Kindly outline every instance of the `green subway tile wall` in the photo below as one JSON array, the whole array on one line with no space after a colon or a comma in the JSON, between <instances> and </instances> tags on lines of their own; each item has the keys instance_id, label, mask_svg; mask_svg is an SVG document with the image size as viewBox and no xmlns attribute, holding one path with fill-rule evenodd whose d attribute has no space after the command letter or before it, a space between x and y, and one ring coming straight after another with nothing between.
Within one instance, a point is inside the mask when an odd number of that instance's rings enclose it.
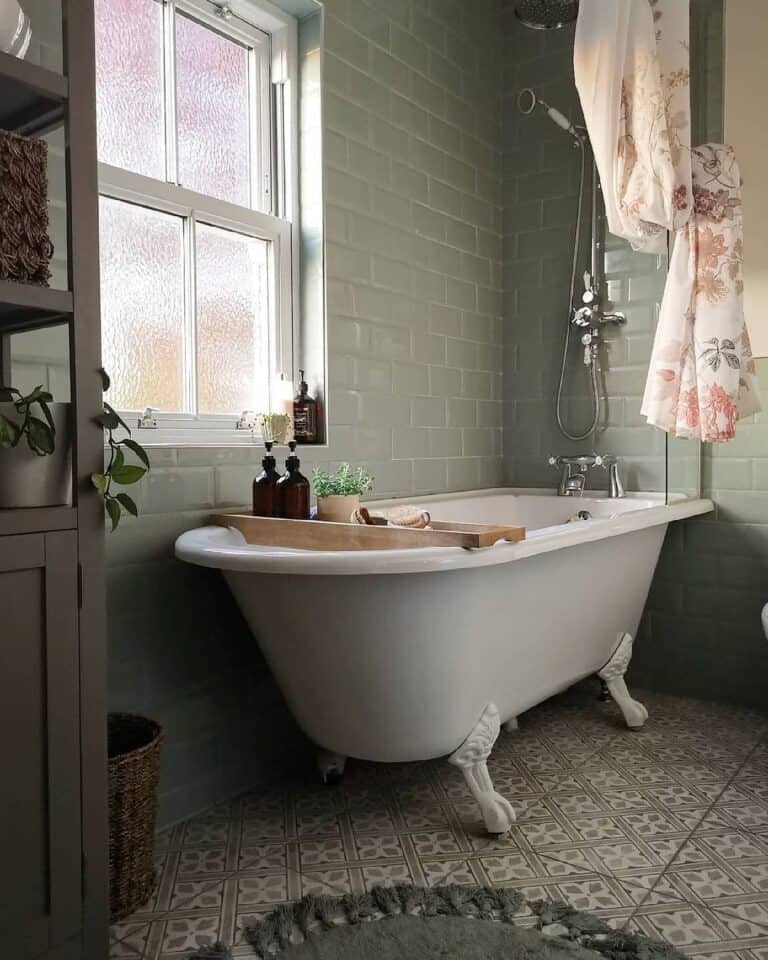
<instances>
[{"instance_id":1,"label":"green subway tile wall","mask_svg":"<svg viewBox=\"0 0 768 960\"><path fill-rule=\"evenodd\" d=\"M522 115L517 106L518 93L526 87L578 123L583 122L573 76L573 26L554 31L533 31L522 26L514 14L514 0L503 0L504 64L503 136L504 140L504 282L505 286L504 451L506 481L517 486L555 486L557 472L547 464L550 455L592 452L593 440L569 441L561 436L555 421L555 402L566 322L580 170L579 154L571 138L538 109L532 116ZM666 258L635 253L625 241L607 237L604 275L612 307L627 314L627 327L607 327L601 353L600 391L605 400L594 446L599 451L621 455L626 487L633 490L660 491L665 488L665 436L648 428L639 411L658 310L666 276ZM582 434L592 421L592 406L587 369L582 362L583 347L574 335L570 347L562 407L569 432ZM587 180L576 295L583 289L581 277L589 262L591 153L587 152ZM597 470L589 479L591 487L606 487L605 473Z\"/></svg>"},{"instance_id":2,"label":"green subway tile wall","mask_svg":"<svg viewBox=\"0 0 768 960\"><path fill-rule=\"evenodd\" d=\"M327 249L329 378L326 392L330 422L329 447L301 452L305 468L348 460L366 465L375 475L377 495L403 495L498 485L502 480L501 59L497 0L329 0L325 5L324 97L325 215ZM211 508L246 504L262 453L241 448L224 450L174 449L152 451L153 469L138 493L141 518L127 521L109 540L110 700L112 708L144 711L163 723L167 735L161 785L161 821L167 823L307 761L302 738L287 714L219 574L179 565L172 557L173 540L182 531L201 524Z\"/></svg>"}]
</instances>

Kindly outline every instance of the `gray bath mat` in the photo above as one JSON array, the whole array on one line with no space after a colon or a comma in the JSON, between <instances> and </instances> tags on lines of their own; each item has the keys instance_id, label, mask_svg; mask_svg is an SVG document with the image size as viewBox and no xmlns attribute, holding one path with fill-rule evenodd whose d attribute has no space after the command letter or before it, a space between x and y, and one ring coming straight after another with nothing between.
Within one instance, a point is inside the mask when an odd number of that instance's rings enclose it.
<instances>
[{"instance_id":1,"label":"gray bath mat","mask_svg":"<svg viewBox=\"0 0 768 960\"><path fill-rule=\"evenodd\" d=\"M516 926L524 900L516 890L454 885L426 889L402 884L392 888L375 888L368 894L335 898L310 896L295 904L286 904L244 931L245 940L253 947L255 956L280 960L685 960L673 946L634 934L617 931L598 918L560 903L532 902L528 904L536 919L535 928ZM190 956L190 960L231 960L232 954L223 944L203 947Z\"/></svg>"}]
</instances>

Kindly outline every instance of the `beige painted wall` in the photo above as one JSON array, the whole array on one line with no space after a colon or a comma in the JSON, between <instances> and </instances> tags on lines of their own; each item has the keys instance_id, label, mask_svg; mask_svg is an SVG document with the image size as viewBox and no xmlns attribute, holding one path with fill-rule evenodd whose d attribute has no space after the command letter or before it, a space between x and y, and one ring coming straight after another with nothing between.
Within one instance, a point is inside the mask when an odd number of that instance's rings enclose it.
<instances>
[{"instance_id":1,"label":"beige painted wall","mask_svg":"<svg viewBox=\"0 0 768 960\"><path fill-rule=\"evenodd\" d=\"M765 61L768 44L768 5L765 0L725 0L725 138L734 146L741 168L744 184L745 258L745 310L754 353L758 356L768 356L768 183L764 177L768 159L768 123L764 114L768 103L768 66Z\"/></svg>"}]
</instances>

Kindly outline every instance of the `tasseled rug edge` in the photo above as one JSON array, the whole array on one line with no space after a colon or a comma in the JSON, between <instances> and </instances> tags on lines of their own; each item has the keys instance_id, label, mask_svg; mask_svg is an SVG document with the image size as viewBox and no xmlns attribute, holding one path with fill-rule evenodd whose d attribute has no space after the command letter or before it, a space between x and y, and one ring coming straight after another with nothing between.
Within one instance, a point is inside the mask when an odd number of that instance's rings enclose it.
<instances>
[{"instance_id":1,"label":"tasseled rug edge","mask_svg":"<svg viewBox=\"0 0 768 960\"><path fill-rule=\"evenodd\" d=\"M428 888L403 884L390 887L377 886L365 894L348 894L338 897L308 895L296 903L282 904L260 921L244 928L243 937L261 960L278 960L288 945L309 938L313 933L345 924L353 925L398 915L425 916L450 916L491 920L514 925L521 908L527 905L538 920L534 929L596 951L608 960L684 960L684 956L672 946L640 935L614 929L594 915L576 910L564 903L539 901L526 902L516 889L454 884ZM201 946L187 960L234 960L231 950L221 943Z\"/></svg>"}]
</instances>

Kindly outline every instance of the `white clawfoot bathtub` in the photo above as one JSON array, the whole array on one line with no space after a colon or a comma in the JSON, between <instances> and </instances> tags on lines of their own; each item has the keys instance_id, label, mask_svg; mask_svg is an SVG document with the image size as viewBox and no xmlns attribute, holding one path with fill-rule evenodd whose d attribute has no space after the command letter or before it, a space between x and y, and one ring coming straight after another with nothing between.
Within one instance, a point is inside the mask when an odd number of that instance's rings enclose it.
<instances>
[{"instance_id":1,"label":"white clawfoot bathtub","mask_svg":"<svg viewBox=\"0 0 768 960\"><path fill-rule=\"evenodd\" d=\"M325 552L251 546L233 528L205 527L187 532L178 539L175 553L181 560L222 570L300 727L325 753L326 769L342 770L344 757L387 762L423 760L446 755L463 770L490 832L506 832L515 817L510 803L493 790L486 763L502 723L513 729L516 716L590 674L600 673L631 727L641 727L648 713L629 696L623 678L668 522L711 511L709 500L681 500L666 507L662 496L638 494L616 501L589 494L582 498L559 498L546 492L504 489L419 499L436 519L525 525L528 539L472 552L455 547L401 550ZM567 523L579 510L590 512L591 519Z\"/></svg>"}]
</instances>

